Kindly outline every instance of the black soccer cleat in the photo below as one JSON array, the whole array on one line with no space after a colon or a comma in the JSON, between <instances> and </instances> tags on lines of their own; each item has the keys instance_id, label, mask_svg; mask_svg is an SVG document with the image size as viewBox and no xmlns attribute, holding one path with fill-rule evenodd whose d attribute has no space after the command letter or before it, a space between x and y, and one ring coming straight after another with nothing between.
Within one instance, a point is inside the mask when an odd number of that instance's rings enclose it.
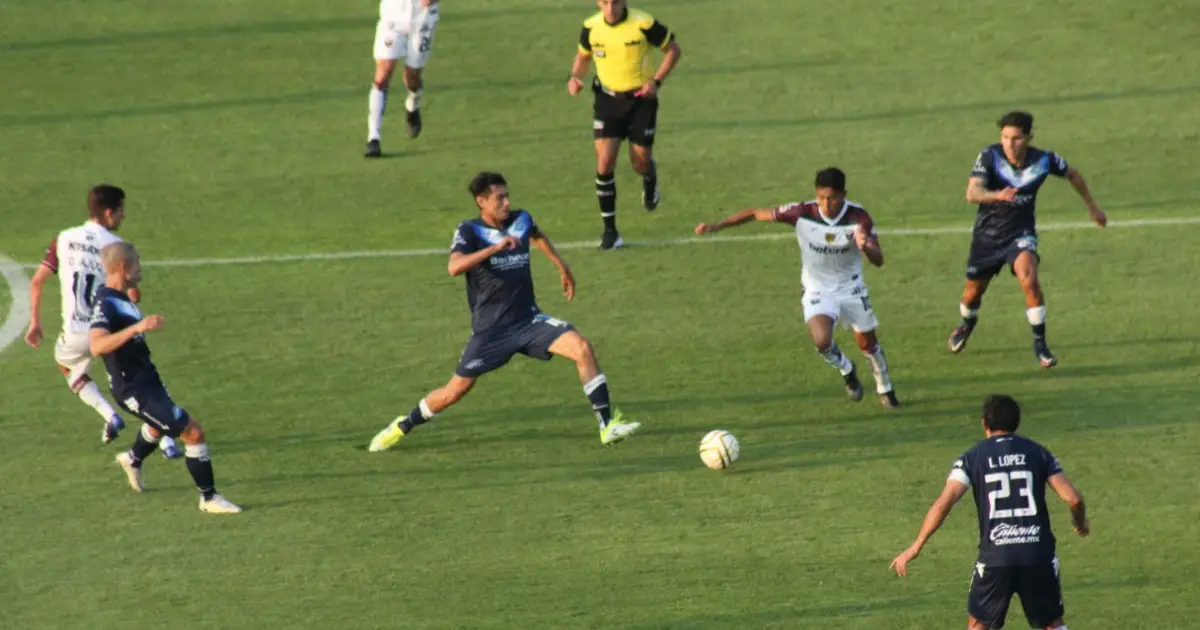
<instances>
[{"instance_id":1,"label":"black soccer cleat","mask_svg":"<svg viewBox=\"0 0 1200 630\"><path fill-rule=\"evenodd\" d=\"M657 208L660 202L660 192L657 177L649 180L644 179L643 183L642 202L645 209L652 212Z\"/></svg>"},{"instance_id":2,"label":"black soccer cleat","mask_svg":"<svg viewBox=\"0 0 1200 630\"><path fill-rule=\"evenodd\" d=\"M889 391L878 395L880 402L885 408L892 409L900 409L901 404L896 395L894 390L889 390Z\"/></svg>"},{"instance_id":3,"label":"black soccer cleat","mask_svg":"<svg viewBox=\"0 0 1200 630\"><path fill-rule=\"evenodd\" d=\"M857 368L852 364L852 371L843 376L845 386L845 390L848 396L852 401L857 402L862 400L864 393L862 385L857 376Z\"/></svg>"},{"instance_id":4,"label":"black soccer cleat","mask_svg":"<svg viewBox=\"0 0 1200 630\"><path fill-rule=\"evenodd\" d=\"M420 135L422 128L422 122L419 108L416 110L406 112L407 133L410 138L416 138Z\"/></svg>"},{"instance_id":5,"label":"black soccer cleat","mask_svg":"<svg viewBox=\"0 0 1200 630\"><path fill-rule=\"evenodd\" d=\"M364 154L364 158L378 158L382 156L380 140L374 139L367 142Z\"/></svg>"},{"instance_id":6,"label":"black soccer cleat","mask_svg":"<svg viewBox=\"0 0 1200 630\"><path fill-rule=\"evenodd\" d=\"M948 340L949 351L955 354L959 353L965 348L973 329L969 326L965 324L961 324L954 329Z\"/></svg>"},{"instance_id":7,"label":"black soccer cleat","mask_svg":"<svg viewBox=\"0 0 1200 630\"><path fill-rule=\"evenodd\" d=\"M623 247L624 243L618 232L615 230L606 230L604 231L600 245L601 250L610 250Z\"/></svg>"},{"instance_id":8,"label":"black soccer cleat","mask_svg":"<svg viewBox=\"0 0 1200 630\"><path fill-rule=\"evenodd\" d=\"M1044 339L1039 339L1034 341L1034 351L1042 368L1049 368L1054 367L1057 363L1057 358L1050 350Z\"/></svg>"}]
</instances>

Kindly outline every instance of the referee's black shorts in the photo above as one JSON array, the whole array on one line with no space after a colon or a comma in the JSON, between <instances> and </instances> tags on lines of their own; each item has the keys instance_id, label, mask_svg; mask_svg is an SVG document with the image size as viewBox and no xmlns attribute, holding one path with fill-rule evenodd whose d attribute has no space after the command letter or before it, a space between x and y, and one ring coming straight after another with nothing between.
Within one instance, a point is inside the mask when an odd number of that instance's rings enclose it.
<instances>
[{"instance_id":1,"label":"referee's black shorts","mask_svg":"<svg viewBox=\"0 0 1200 630\"><path fill-rule=\"evenodd\" d=\"M594 118L593 125L595 139L608 138L628 139L632 143L648 147L653 146L656 130L657 115L659 103L656 97L649 98L635 97L632 92L610 93L597 86L593 86L594 98Z\"/></svg>"}]
</instances>

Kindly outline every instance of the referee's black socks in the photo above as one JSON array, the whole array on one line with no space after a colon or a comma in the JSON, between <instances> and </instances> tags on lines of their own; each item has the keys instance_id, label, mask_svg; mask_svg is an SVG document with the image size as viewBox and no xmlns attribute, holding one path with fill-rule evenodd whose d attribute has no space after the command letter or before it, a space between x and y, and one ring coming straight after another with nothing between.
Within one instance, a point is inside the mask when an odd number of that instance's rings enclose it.
<instances>
[{"instance_id":1,"label":"referee's black socks","mask_svg":"<svg viewBox=\"0 0 1200 630\"><path fill-rule=\"evenodd\" d=\"M597 173L595 181L596 187L596 194L606 231L616 231L615 217L616 213L616 185L614 173Z\"/></svg>"}]
</instances>

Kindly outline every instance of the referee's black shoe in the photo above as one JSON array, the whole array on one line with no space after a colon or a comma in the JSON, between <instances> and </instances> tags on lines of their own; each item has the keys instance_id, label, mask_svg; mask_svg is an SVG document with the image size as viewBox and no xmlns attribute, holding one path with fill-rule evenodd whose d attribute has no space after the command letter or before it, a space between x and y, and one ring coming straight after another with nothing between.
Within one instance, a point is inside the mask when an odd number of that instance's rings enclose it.
<instances>
[{"instance_id":1,"label":"referee's black shoe","mask_svg":"<svg viewBox=\"0 0 1200 630\"><path fill-rule=\"evenodd\" d=\"M624 246L623 240L616 230L605 230L599 247L603 250L610 250L620 248Z\"/></svg>"},{"instance_id":2,"label":"referee's black shoe","mask_svg":"<svg viewBox=\"0 0 1200 630\"><path fill-rule=\"evenodd\" d=\"M382 154L380 140L376 139L372 139L367 142L364 157L369 158L379 158Z\"/></svg>"}]
</instances>

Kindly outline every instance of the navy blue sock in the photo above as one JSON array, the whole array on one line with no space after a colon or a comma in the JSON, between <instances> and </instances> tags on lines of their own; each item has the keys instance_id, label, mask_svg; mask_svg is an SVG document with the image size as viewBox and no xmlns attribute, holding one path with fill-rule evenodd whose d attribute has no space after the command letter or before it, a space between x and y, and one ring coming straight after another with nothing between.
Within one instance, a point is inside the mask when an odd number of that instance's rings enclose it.
<instances>
[{"instance_id":1,"label":"navy blue sock","mask_svg":"<svg viewBox=\"0 0 1200 630\"><path fill-rule=\"evenodd\" d=\"M145 438L142 432L138 431L134 442L128 452L132 459L132 465L137 468L140 468L143 460L152 454L157 448L157 442L151 442Z\"/></svg>"},{"instance_id":2,"label":"navy blue sock","mask_svg":"<svg viewBox=\"0 0 1200 630\"><path fill-rule=\"evenodd\" d=\"M426 402L422 400L417 407L413 408L407 416L399 422L400 429L407 435L417 426L425 423L432 419L435 414L428 406Z\"/></svg>"},{"instance_id":3,"label":"navy blue sock","mask_svg":"<svg viewBox=\"0 0 1200 630\"><path fill-rule=\"evenodd\" d=\"M584 391L592 405L592 409L598 421L600 428L604 429L612 419L609 392L605 375L600 374L584 385Z\"/></svg>"},{"instance_id":4,"label":"navy blue sock","mask_svg":"<svg viewBox=\"0 0 1200 630\"><path fill-rule=\"evenodd\" d=\"M210 500L216 493L213 469L207 451L206 445L189 445L185 445L186 459L186 466L196 485L205 500Z\"/></svg>"}]
</instances>

